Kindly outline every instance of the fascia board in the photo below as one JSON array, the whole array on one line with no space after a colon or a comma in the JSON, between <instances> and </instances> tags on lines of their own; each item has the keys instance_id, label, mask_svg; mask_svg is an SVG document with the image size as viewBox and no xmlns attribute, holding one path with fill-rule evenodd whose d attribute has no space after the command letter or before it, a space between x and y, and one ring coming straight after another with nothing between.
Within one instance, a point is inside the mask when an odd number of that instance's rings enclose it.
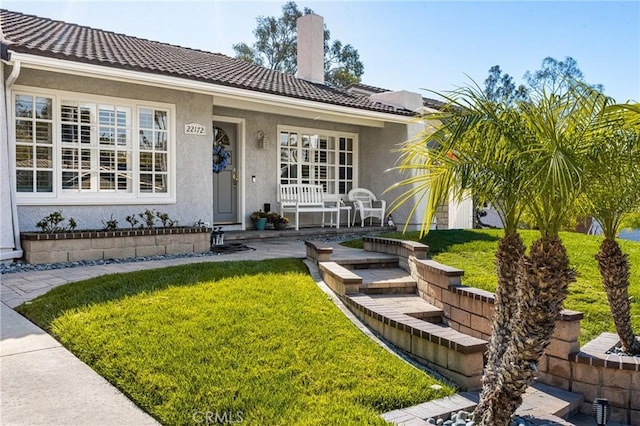
<instances>
[{"instance_id":1,"label":"fascia board","mask_svg":"<svg viewBox=\"0 0 640 426\"><path fill-rule=\"evenodd\" d=\"M23 67L63 73L153 86L179 90L184 90L241 100L248 100L269 105L287 106L308 111L320 111L325 113L344 117L349 116L385 122L406 124L412 121L414 117L403 116L359 109L278 95L204 82L163 75L102 66L11 51L12 62L19 61Z\"/></svg>"}]
</instances>

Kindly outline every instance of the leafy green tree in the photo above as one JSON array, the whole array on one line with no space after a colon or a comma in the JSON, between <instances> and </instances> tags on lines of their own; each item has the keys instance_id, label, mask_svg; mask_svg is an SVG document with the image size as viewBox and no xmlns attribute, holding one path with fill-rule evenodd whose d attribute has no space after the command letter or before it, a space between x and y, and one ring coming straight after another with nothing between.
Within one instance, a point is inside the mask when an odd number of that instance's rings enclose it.
<instances>
[{"instance_id":1,"label":"leafy green tree","mask_svg":"<svg viewBox=\"0 0 640 426\"><path fill-rule=\"evenodd\" d=\"M254 31L256 40L252 46L243 42L233 45L236 58L288 74L295 74L297 67L297 36L296 23L298 18L304 15L315 13L311 9L305 8L301 11L295 2L290 1L283 5L282 10L283 14L279 17L269 17L259 16L256 20L258 25ZM343 87L351 83L359 82L364 72L364 66L360 60L358 51L349 44L344 44L338 40L331 42L329 30L325 27L324 36L325 65L324 67L326 84L336 87Z\"/></svg>"},{"instance_id":2,"label":"leafy green tree","mask_svg":"<svg viewBox=\"0 0 640 426\"><path fill-rule=\"evenodd\" d=\"M489 74L484 83L485 85L484 93L489 100L496 102L513 102L513 101L526 99L527 93L527 88L523 85L516 86L515 82L512 76L502 71L499 65L495 65L489 69Z\"/></svg>"},{"instance_id":3,"label":"leafy green tree","mask_svg":"<svg viewBox=\"0 0 640 426\"><path fill-rule=\"evenodd\" d=\"M533 72L527 71L522 78L526 84L517 85L513 77L502 71L499 65L491 66L488 76L484 82L484 92L489 100L496 102L512 102L525 100L530 92L543 89L557 94L568 90L577 83L584 83L584 76L578 65L576 60L571 57L567 57L562 61L548 56L542 61L541 68ZM601 93L604 89L601 84L589 86Z\"/></svg>"},{"instance_id":4,"label":"leafy green tree","mask_svg":"<svg viewBox=\"0 0 640 426\"><path fill-rule=\"evenodd\" d=\"M530 88L537 89L544 87L548 90L557 93L568 89L576 82L584 82L584 77L575 59L571 57L565 57L564 61L550 57L546 57L542 62L540 69L533 72L527 71L524 76L524 79L528 84ZM595 90L602 92L605 88L600 84L596 84L591 86Z\"/></svg>"}]
</instances>

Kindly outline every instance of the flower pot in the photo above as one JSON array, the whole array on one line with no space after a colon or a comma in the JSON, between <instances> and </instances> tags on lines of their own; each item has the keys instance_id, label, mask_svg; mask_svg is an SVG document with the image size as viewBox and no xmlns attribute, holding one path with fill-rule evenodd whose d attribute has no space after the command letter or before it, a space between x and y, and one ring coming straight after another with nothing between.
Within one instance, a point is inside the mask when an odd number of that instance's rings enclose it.
<instances>
[{"instance_id":1,"label":"flower pot","mask_svg":"<svg viewBox=\"0 0 640 426\"><path fill-rule=\"evenodd\" d=\"M283 222L278 222L274 223L274 229L279 230L283 230L287 228L288 224Z\"/></svg>"},{"instance_id":2,"label":"flower pot","mask_svg":"<svg viewBox=\"0 0 640 426\"><path fill-rule=\"evenodd\" d=\"M254 222L254 226L256 230L265 230L266 228L267 222L267 218L260 218L255 221Z\"/></svg>"}]
</instances>

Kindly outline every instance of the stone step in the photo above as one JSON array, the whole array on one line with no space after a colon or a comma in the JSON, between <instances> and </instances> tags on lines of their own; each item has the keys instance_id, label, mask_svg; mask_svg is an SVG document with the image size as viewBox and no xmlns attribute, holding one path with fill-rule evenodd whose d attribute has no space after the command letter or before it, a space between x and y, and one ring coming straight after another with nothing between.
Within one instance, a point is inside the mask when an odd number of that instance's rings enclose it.
<instances>
[{"instance_id":1,"label":"stone step","mask_svg":"<svg viewBox=\"0 0 640 426\"><path fill-rule=\"evenodd\" d=\"M360 291L366 294L416 294L417 290L417 282L405 271L398 268L374 268L370 269L358 269L353 272L362 277L363 281Z\"/></svg>"},{"instance_id":2,"label":"stone step","mask_svg":"<svg viewBox=\"0 0 640 426\"><path fill-rule=\"evenodd\" d=\"M427 302L419 296L414 294L381 294L379 295L368 295L380 305L384 307L392 308L402 313L415 318L433 323L442 323L443 311Z\"/></svg>"}]
</instances>

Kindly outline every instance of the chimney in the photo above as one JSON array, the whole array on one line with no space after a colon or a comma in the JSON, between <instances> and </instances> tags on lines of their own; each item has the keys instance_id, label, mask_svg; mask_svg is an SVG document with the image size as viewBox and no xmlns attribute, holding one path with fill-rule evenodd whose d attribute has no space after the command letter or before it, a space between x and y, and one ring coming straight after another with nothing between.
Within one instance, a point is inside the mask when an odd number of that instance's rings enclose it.
<instances>
[{"instance_id":1,"label":"chimney","mask_svg":"<svg viewBox=\"0 0 640 426\"><path fill-rule=\"evenodd\" d=\"M300 16L297 21L297 77L315 83L324 84L324 24L322 16L311 14Z\"/></svg>"}]
</instances>

